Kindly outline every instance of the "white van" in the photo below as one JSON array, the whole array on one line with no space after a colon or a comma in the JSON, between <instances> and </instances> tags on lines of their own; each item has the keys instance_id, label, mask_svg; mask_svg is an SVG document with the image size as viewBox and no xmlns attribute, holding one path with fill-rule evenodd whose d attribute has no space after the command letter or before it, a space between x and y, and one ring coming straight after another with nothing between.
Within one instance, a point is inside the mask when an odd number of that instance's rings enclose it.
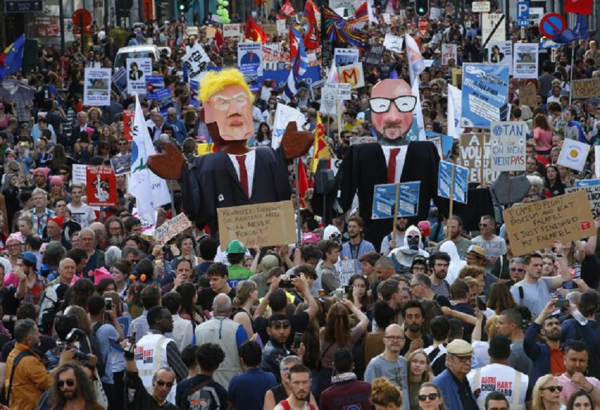
<instances>
[{"instance_id":1,"label":"white van","mask_svg":"<svg viewBox=\"0 0 600 410\"><path fill-rule=\"evenodd\" d=\"M131 46L120 48L116 55L115 60L113 66L117 69L125 66L127 58L154 58L154 62L159 60L159 48L155 45L137 45L135 46Z\"/></svg>"}]
</instances>

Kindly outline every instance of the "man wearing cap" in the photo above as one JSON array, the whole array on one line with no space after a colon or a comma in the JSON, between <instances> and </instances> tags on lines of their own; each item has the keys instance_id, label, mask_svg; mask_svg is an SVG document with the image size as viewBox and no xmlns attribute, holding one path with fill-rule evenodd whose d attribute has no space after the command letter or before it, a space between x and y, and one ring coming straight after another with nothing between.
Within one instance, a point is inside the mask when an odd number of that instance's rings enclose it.
<instances>
[{"instance_id":1,"label":"man wearing cap","mask_svg":"<svg viewBox=\"0 0 600 410\"><path fill-rule=\"evenodd\" d=\"M401 389L402 396L406 398L403 402L402 410L410 410L410 405L408 387L408 377L407 373L408 367L408 362L406 358L400 355L400 353L405 343L405 336L401 326L397 324L391 324L385 329L385 333L383 337L384 348L384 352L372 359L367 366L364 377L365 382L372 383L376 378L383 377L387 378L392 383ZM455 407L448 407L453 409Z\"/></svg>"},{"instance_id":2,"label":"man wearing cap","mask_svg":"<svg viewBox=\"0 0 600 410\"><path fill-rule=\"evenodd\" d=\"M37 258L35 254L31 252L24 252L20 254L15 267L13 267L13 274L19 279L19 283L17 289L15 297L19 300L23 299L25 303L32 303L38 307L41 296L47 283L46 279L38 276L36 270L37 262ZM7 277L7 281L11 280Z\"/></svg>"},{"instance_id":3,"label":"man wearing cap","mask_svg":"<svg viewBox=\"0 0 600 410\"><path fill-rule=\"evenodd\" d=\"M227 246L226 251L229 264L228 271L228 282L231 287L235 289L238 283L246 280L252 276L253 272L247 269L243 266L247 250L243 242L236 240L232 240Z\"/></svg>"},{"instance_id":4,"label":"man wearing cap","mask_svg":"<svg viewBox=\"0 0 600 410\"><path fill-rule=\"evenodd\" d=\"M279 259L274 255L265 255L260 263L261 268L260 272L250 277L249 280L253 281L256 284L258 292L258 297L261 298L265 296L268 291L268 287L267 280L269 276L270 278L269 272L271 269L279 266Z\"/></svg>"},{"instance_id":5,"label":"man wearing cap","mask_svg":"<svg viewBox=\"0 0 600 410\"><path fill-rule=\"evenodd\" d=\"M35 188L32 193L32 199L35 207L24 215L29 215L32 217L34 230L41 238L43 235L43 233L47 223L48 219L57 216L53 210L47 208L47 204L48 202L47 197L48 193L43 189L39 188Z\"/></svg>"},{"instance_id":6,"label":"man wearing cap","mask_svg":"<svg viewBox=\"0 0 600 410\"><path fill-rule=\"evenodd\" d=\"M64 216L59 215L52 218L49 218L47 223L46 230L46 236L48 236L44 239L48 242L52 242L54 241L59 243L67 250L71 250L71 243L64 238L62 234Z\"/></svg>"},{"instance_id":7,"label":"man wearing cap","mask_svg":"<svg viewBox=\"0 0 600 410\"><path fill-rule=\"evenodd\" d=\"M476 400L466 375L471 371L471 361L473 353L473 349L471 345L465 341L460 339L456 339L447 345L446 369L439 375L433 379L433 383L438 386L442 393L444 405L453 410L479 410Z\"/></svg>"},{"instance_id":8,"label":"man wearing cap","mask_svg":"<svg viewBox=\"0 0 600 410\"><path fill-rule=\"evenodd\" d=\"M485 269L484 274L484 291L485 295L489 295L490 288L492 284L498 282L498 278L494 275L489 272L485 267L486 261L486 251L481 247L477 245L471 245L468 249L465 258L468 266L477 266L481 267Z\"/></svg>"},{"instance_id":9,"label":"man wearing cap","mask_svg":"<svg viewBox=\"0 0 600 410\"><path fill-rule=\"evenodd\" d=\"M477 404L482 408L484 407L488 394L493 391L498 391L503 393L509 401L511 409L521 410L525 410L525 402L530 400L528 388L529 384L529 377L511 367L508 362L509 357L511 354L511 346L510 341L505 335L497 335L490 341L488 351L490 358L490 364L471 371L467 376L470 384L477 397Z\"/></svg>"}]
</instances>

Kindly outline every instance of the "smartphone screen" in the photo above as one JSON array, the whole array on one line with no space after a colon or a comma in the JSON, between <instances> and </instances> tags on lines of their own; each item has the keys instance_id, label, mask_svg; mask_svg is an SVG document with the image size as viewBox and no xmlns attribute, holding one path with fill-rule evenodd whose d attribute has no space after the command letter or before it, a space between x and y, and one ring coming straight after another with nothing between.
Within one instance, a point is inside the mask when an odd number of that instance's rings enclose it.
<instances>
[{"instance_id":1,"label":"smartphone screen","mask_svg":"<svg viewBox=\"0 0 600 410\"><path fill-rule=\"evenodd\" d=\"M294 340L293 345L295 349L299 349L302 341L302 333L296 332L294 336Z\"/></svg>"}]
</instances>

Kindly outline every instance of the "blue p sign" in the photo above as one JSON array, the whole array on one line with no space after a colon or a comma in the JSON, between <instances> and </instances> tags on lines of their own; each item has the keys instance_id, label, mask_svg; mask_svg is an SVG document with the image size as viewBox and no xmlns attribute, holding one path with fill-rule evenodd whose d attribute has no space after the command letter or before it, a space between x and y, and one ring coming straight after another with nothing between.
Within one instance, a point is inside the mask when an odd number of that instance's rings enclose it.
<instances>
[{"instance_id":1,"label":"blue p sign","mask_svg":"<svg viewBox=\"0 0 600 410\"><path fill-rule=\"evenodd\" d=\"M517 5L517 20L529 20L529 6L528 2L518 2Z\"/></svg>"}]
</instances>

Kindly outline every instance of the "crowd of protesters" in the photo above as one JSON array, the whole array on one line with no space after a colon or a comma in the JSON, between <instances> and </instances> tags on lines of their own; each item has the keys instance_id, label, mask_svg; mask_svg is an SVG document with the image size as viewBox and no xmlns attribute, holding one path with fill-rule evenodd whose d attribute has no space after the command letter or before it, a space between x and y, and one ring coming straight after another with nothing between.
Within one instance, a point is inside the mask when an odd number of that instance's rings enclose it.
<instances>
[{"instance_id":1,"label":"crowd of protesters","mask_svg":"<svg viewBox=\"0 0 600 410\"><path fill-rule=\"evenodd\" d=\"M171 49L153 62L153 70L172 91L172 101L161 111L154 101L141 101L149 132L158 152L167 141L175 142L187 157L194 157L197 143L211 140L184 76L182 57L198 40L216 67L236 66L237 39L225 38L222 45L207 37L208 21L198 22L198 35L189 36L184 21L154 22L130 31L127 40L111 37L111 30L96 28L84 50L77 40L61 55L57 46L40 45L36 73L14 76L36 89L33 101L0 101L0 162L2 177L0 196L0 379L4 406L14 409L312 409L588 409L600 407L600 344L598 280L600 261L596 235L522 256L513 255L501 215L481 215L477 230L467 230L457 215L448 221L433 208L428 222L401 217L381 244L364 240L365 222L355 214L338 215L328 224L311 209L312 188L301 194L302 243L250 249L235 239L224 250L203 226L191 227L164 246L143 232L143 222L134 215L135 198L127 192L127 176L117 176L118 205L106 208L87 206L85 185L73 182L73 164L110 165L110 158L131 153L131 143L123 121L123 110L134 108L135 97L113 92L110 107L83 106L84 67L112 68L119 47L153 42ZM532 187L523 202L540 201L563 194L580 179L596 179L593 154L581 173L556 164L565 138L599 145L600 97L572 100L570 80L600 77L600 50L591 36L556 48L552 57L543 60L538 80L510 80L511 119L528 122L526 173ZM420 39L423 57L433 62L418 76L426 131L447 134L447 87L452 81L452 70L467 62L488 61L488 50L482 47L479 14L430 1L442 13L429 21L426 34L418 34L416 13L401 1L393 24L368 24L369 40L359 53L363 60L373 44L381 44L387 32L402 36L406 31ZM364 65L365 88L354 90L340 117L323 116L332 159L342 159L353 136L371 136L369 95L372 87L383 78L409 78L406 54L384 51L380 65ZM265 101L259 91L252 110L256 134L249 142L252 146L270 145L275 105L285 103L282 90L275 89ZM315 130L320 94L301 82L297 95L287 104L305 113L307 130ZM183 209L176 183L173 203L157 210L157 228ZM533 25L522 33L511 21L511 41L541 42L539 27ZM536 103L528 107L519 98L520 85L532 83L537 89ZM442 64L440 49L443 43L457 43L457 58ZM357 273L346 278L340 262L353 259ZM288 38L269 39L287 51ZM258 22L275 20L274 13Z\"/></svg>"}]
</instances>

